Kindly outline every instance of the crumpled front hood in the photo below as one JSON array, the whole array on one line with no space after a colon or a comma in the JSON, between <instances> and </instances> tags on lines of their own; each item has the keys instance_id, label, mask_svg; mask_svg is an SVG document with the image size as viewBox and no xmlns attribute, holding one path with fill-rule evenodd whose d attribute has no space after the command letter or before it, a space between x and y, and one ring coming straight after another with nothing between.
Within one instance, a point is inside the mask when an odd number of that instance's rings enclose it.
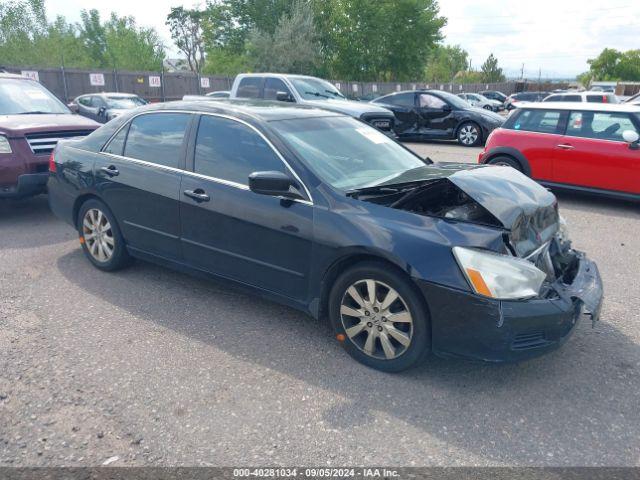
<instances>
[{"instance_id":1,"label":"crumpled front hood","mask_svg":"<svg viewBox=\"0 0 640 480\"><path fill-rule=\"evenodd\" d=\"M524 257L553 237L559 228L559 217L556 198L552 193L520 172L510 167L447 163L435 163L431 165L408 171L399 177L388 181L388 184L403 182L430 181L446 179L484 208L501 223L504 228L510 230L510 237L517 254Z\"/></svg>"},{"instance_id":2,"label":"crumpled front hood","mask_svg":"<svg viewBox=\"0 0 640 480\"><path fill-rule=\"evenodd\" d=\"M345 100L338 100L328 99L326 100L305 100L304 104L349 115L351 116L358 117L366 113L383 114L386 116L393 117L393 113L387 109L370 103Z\"/></svg>"}]
</instances>

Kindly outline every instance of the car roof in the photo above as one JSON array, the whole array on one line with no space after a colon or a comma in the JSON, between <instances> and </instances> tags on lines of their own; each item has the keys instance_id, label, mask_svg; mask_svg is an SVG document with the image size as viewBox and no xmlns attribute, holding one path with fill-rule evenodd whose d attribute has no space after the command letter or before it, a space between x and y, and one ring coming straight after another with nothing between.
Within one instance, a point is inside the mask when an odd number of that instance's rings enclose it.
<instances>
[{"instance_id":1,"label":"car roof","mask_svg":"<svg viewBox=\"0 0 640 480\"><path fill-rule=\"evenodd\" d=\"M268 121L291 119L326 117L330 116L341 117L348 117L346 115L310 106L285 104L283 102L246 99L229 99L210 97L190 98L186 100L152 104L135 111L146 111L179 110L228 114L236 116L248 116L257 120Z\"/></svg>"},{"instance_id":2,"label":"car roof","mask_svg":"<svg viewBox=\"0 0 640 480\"><path fill-rule=\"evenodd\" d=\"M266 76L275 77L298 78L314 79L318 79L323 80L322 78L306 75L295 74L279 73L275 73L268 72L264 73L246 73L238 74L238 77L268 77Z\"/></svg>"},{"instance_id":3,"label":"car roof","mask_svg":"<svg viewBox=\"0 0 640 480\"><path fill-rule=\"evenodd\" d=\"M607 96L614 95L614 92L610 92L600 91L588 90L590 91L567 91L552 93L548 96L554 96L577 95L584 96L589 95L596 95L601 96L605 95Z\"/></svg>"},{"instance_id":4,"label":"car roof","mask_svg":"<svg viewBox=\"0 0 640 480\"><path fill-rule=\"evenodd\" d=\"M624 104L594 103L580 102L543 102L539 103L532 103L521 106L519 109L559 110L599 111L627 113L640 113L640 106Z\"/></svg>"},{"instance_id":5,"label":"car roof","mask_svg":"<svg viewBox=\"0 0 640 480\"><path fill-rule=\"evenodd\" d=\"M114 97L123 98L138 97L138 95L130 93L112 92L99 92L97 93L89 93L80 95L76 98L79 98L89 96L97 96Z\"/></svg>"},{"instance_id":6,"label":"car roof","mask_svg":"<svg viewBox=\"0 0 640 480\"><path fill-rule=\"evenodd\" d=\"M28 81L34 81L33 79L20 75L0 71L0 79L16 79Z\"/></svg>"}]
</instances>

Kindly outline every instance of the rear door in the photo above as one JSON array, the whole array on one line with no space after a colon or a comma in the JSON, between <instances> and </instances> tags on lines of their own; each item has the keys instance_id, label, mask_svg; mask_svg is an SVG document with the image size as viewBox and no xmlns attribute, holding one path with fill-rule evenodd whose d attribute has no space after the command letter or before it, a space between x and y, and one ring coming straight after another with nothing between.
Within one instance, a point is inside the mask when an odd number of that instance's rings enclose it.
<instances>
[{"instance_id":1,"label":"rear door","mask_svg":"<svg viewBox=\"0 0 640 480\"><path fill-rule=\"evenodd\" d=\"M185 261L196 268L204 270L295 299L303 299L307 293L312 240L313 208L308 198L302 201L291 201L254 193L248 189L248 176L255 171L279 171L291 174L279 154L257 131L243 122L213 115L201 115L193 150L192 174L185 174L182 183L180 200L182 247Z\"/></svg>"},{"instance_id":2,"label":"rear door","mask_svg":"<svg viewBox=\"0 0 640 480\"><path fill-rule=\"evenodd\" d=\"M623 140L622 133L626 130L640 131L639 122L628 113L611 112L573 111L569 116L566 134L560 143L554 170L555 181L572 185L631 193L640 193L640 149L635 149Z\"/></svg>"},{"instance_id":3,"label":"rear door","mask_svg":"<svg viewBox=\"0 0 640 480\"><path fill-rule=\"evenodd\" d=\"M435 138L447 138L452 137L456 122L451 106L447 102L435 95L428 93L419 93L418 98L419 127L420 133Z\"/></svg>"},{"instance_id":4,"label":"rear door","mask_svg":"<svg viewBox=\"0 0 640 480\"><path fill-rule=\"evenodd\" d=\"M418 129L418 115L416 103L416 94L412 92L407 92L390 95L379 100L373 103L384 105L388 105L391 107L395 117L394 131L399 135L412 135L416 133Z\"/></svg>"},{"instance_id":5,"label":"rear door","mask_svg":"<svg viewBox=\"0 0 640 480\"><path fill-rule=\"evenodd\" d=\"M95 175L98 192L115 215L126 242L131 247L153 254L174 259L180 259L180 232L179 213L180 183L184 166L186 145L186 133L193 115L186 113L153 112L137 116L129 124L119 131L105 147L95 165Z\"/></svg>"}]
</instances>

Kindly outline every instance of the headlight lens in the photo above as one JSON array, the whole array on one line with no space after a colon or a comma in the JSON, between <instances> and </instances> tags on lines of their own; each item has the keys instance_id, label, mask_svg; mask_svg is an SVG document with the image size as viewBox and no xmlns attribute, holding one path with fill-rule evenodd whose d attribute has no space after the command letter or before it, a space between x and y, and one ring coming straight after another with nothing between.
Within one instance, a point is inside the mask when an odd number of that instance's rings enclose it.
<instances>
[{"instance_id":1,"label":"headlight lens","mask_svg":"<svg viewBox=\"0 0 640 480\"><path fill-rule=\"evenodd\" d=\"M7 137L3 135L0 135L0 154L3 154L12 153L12 150Z\"/></svg>"},{"instance_id":2,"label":"headlight lens","mask_svg":"<svg viewBox=\"0 0 640 480\"><path fill-rule=\"evenodd\" d=\"M522 259L485 251L460 247L453 247L453 253L459 265L476 294L498 299L521 299L537 296L547 275L528 261Z\"/></svg>"}]
</instances>

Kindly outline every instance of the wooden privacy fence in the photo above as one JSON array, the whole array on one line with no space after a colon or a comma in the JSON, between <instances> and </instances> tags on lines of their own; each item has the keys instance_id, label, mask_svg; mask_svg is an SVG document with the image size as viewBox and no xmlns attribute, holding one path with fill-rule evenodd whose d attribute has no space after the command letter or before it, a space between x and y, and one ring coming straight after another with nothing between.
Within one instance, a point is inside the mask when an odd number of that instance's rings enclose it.
<instances>
[{"instance_id":1,"label":"wooden privacy fence","mask_svg":"<svg viewBox=\"0 0 640 480\"><path fill-rule=\"evenodd\" d=\"M214 75L198 75L191 72L163 72L68 69L63 67L55 68L20 67L3 67L7 72L21 74L36 79L66 103L81 94L104 92L123 92L136 94L152 102L181 99L185 95L201 95L218 90L230 90L234 77ZM455 94L465 92L471 93L486 90L498 90L508 95L516 92L528 90L547 90L561 87L557 84L542 84L535 82L512 81L497 83L468 84L411 82L355 82L343 80L333 80L332 83L347 97L368 100L391 92L426 88L444 90Z\"/></svg>"}]
</instances>

